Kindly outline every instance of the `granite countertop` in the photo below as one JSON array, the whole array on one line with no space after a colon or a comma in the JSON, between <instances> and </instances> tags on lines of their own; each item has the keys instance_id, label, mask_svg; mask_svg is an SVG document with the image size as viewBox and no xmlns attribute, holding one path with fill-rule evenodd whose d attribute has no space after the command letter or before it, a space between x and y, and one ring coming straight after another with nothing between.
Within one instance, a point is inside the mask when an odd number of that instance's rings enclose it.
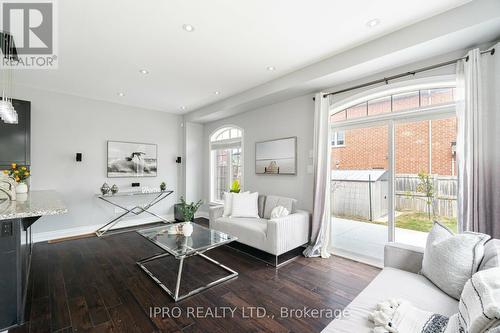
<instances>
[{"instance_id":1,"label":"granite countertop","mask_svg":"<svg viewBox=\"0 0 500 333\"><path fill-rule=\"evenodd\" d=\"M26 194L17 194L17 201L0 200L0 220L42 216L63 214L67 213L67 209L57 192L52 190L44 190L40 191L31 191Z\"/></svg>"}]
</instances>

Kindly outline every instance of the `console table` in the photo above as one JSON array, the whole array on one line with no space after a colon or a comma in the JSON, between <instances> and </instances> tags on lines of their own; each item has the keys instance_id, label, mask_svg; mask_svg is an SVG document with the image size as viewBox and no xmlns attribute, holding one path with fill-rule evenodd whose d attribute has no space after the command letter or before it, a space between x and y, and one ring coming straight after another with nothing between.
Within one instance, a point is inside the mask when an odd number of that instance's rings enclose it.
<instances>
[{"instance_id":1,"label":"console table","mask_svg":"<svg viewBox=\"0 0 500 333\"><path fill-rule=\"evenodd\" d=\"M172 222L155 213L149 209L173 193L173 191L147 192L137 191L132 191L130 192L121 192L114 194L96 195L99 199L115 207L117 207L124 211L124 212L111 220L101 227L95 232L98 237L102 237L121 220L126 216L130 214L139 215L143 213L147 213L158 218L165 223L170 223ZM145 205L135 204L132 208L128 208L119 202L121 198L140 198L144 199L145 196L149 198ZM119 231L119 227L117 231L113 231L112 234L114 234L125 231Z\"/></svg>"}]
</instances>

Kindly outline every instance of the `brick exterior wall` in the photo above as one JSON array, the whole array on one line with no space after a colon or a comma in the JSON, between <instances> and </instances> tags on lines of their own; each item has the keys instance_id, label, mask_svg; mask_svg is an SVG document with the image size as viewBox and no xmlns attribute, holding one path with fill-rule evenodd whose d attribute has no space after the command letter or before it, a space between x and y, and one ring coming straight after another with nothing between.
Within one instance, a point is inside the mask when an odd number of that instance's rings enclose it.
<instances>
[{"instance_id":1,"label":"brick exterior wall","mask_svg":"<svg viewBox=\"0 0 500 333\"><path fill-rule=\"evenodd\" d=\"M452 142L456 141L457 124L455 117L445 119L421 121L395 125L395 160L396 174L416 174L423 171L428 173L448 176L456 175L456 167L455 158L452 152ZM386 126L345 130L345 144L340 147L333 147L331 152L332 162L332 169L388 169L388 135ZM424 106L446 103L453 99L453 91L451 90L434 93L423 91L419 94L410 93L393 96L392 107L394 111L411 109ZM381 98L349 108L332 116L331 121L336 121L383 113L391 112L391 96Z\"/></svg>"}]
</instances>

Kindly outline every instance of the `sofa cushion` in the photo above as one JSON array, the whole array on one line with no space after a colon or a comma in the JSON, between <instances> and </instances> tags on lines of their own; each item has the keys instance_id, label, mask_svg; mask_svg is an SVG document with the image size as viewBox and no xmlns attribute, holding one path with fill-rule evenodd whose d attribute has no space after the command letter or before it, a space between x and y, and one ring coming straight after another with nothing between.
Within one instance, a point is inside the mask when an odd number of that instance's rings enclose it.
<instances>
[{"instance_id":1,"label":"sofa cushion","mask_svg":"<svg viewBox=\"0 0 500 333\"><path fill-rule=\"evenodd\" d=\"M392 298L404 300L408 301L416 307L428 311L448 316L450 316L458 311L458 301L444 293L424 276L392 268L384 268L380 273L347 307L349 315L347 318L333 320L322 332L335 333L371 333L374 325L368 320L368 315L376 310L377 303Z\"/></svg>"},{"instance_id":2,"label":"sofa cushion","mask_svg":"<svg viewBox=\"0 0 500 333\"><path fill-rule=\"evenodd\" d=\"M260 218L264 218L264 210L266 198L266 196L262 194L259 194L258 199L258 213Z\"/></svg>"},{"instance_id":3,"label":"sofa cushion","mask_svg":"<svg viewBox=\"0 0 500 333\"><path fill-rule=\"evenodd\" d=\"M242 218L222 217L217 219L211 224L211 228L228 234L237 237L239 242L251 246L259 248L263 248L266 243L267 235L267 219L253 218Z\"/></svg>"},{"instance_id":4,"label":"sofa cushion","mask_svg":"<svg viewBox=\"0 0 500 333\"><path fill-rule=\"evenodd\" d=\"M233 194L232 205L231 217L259 218L258 211L258 192L252 193L245 193Z\"/></svg>"},{"instance_id":5,"label":"sofa cushion","mask_svg":"<svg viewBox=\"0 0 500 333\"><path fill-rule=\"evenodd\" d=\"M294 213L296 209L296 200L291 198L284 197L278 196L268 195L266 198L265 204L264 213L263 217L267 219L271 219L271 213L274 208L278 206L282 206L287 209L290 214Z\"/></svg>"},{"instance_id":6,"label":"sofa cushion","mask_svg":"<svg viewBox=\"0 0 500 333\"><path fill-rule=\"evenodd\" d=\"M485 246L484 256L479 268L479 270L484 270L492 268L500 267L500 239L492 239L486 243Z\"/></svg>"},{"instance_id":7,"label":"sofa cushion","mask_svg":"<svg viewBox=\"0 0 500 333\"><path fill-rule=\"evenodd\" d=\"M232 212L233 200L233 196L238 194L240 193L224 192L224 210L223 215L224 217L231 216ZM245 192L243 192L241 193L248 194L251 192L247 191Z\"/></svg>"},{"instance_id":8,"label":"sofa cushion","mask_svg":"<svg viewBox=\"0 0 500 333\"><path fill-rule=\"evenodd\" d=\"M456 235L446 227L436 222L430 232L428 236L422 264L422 274L425 276L450 296L459 299L465 284L479 268L479 265L484 255L484 243L490 238L488 235L476 233L464 233Z\"/></svg>"}]
</instances>

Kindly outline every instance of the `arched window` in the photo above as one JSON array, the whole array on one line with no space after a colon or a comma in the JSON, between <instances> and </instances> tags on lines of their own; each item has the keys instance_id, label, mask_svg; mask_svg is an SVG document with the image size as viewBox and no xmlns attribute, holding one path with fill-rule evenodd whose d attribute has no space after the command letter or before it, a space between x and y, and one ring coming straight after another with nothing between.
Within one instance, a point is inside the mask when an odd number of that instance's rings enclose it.
<instances>
[{"instance_id":1,"label":"arched window","mask_svg":"<svg viewBox=\"0 0 500 333\"><path fill-rule=\"evenodd\" d=\"M210 185L211 201L216 202L222 202L224 197L224 192L229 191L231 185L236 179L242 188L243 170L243 154L242 150L243 130L235 126L225 126L213 132L210 138L210 150L211 162Z\"/></svg>"}]
</instances>

